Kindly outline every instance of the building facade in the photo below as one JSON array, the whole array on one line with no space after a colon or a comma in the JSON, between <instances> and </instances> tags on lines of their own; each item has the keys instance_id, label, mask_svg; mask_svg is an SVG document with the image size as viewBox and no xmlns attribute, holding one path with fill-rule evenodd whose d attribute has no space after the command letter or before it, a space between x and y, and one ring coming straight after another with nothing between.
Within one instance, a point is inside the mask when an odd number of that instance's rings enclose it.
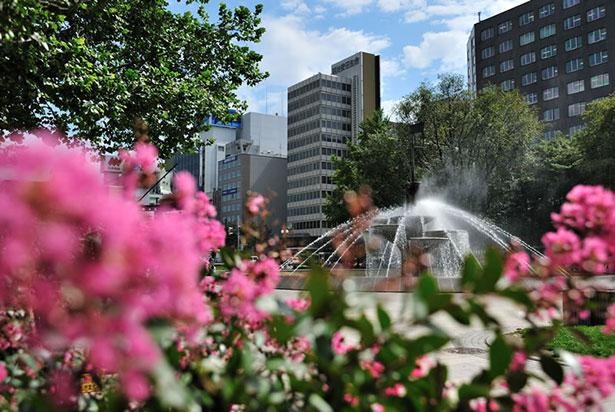
<instances>
[{"instance_id":1,"label":"building facade","mask_svg":"<svg viewBox=\"0 0 615 412\"><path fill-rule=\"evenodd\" d=\"M468 83L475 93L486 87L494 85L505 90L519 89L529 105L536 105L539 109L540 119L546 123L545 137L553 137L557 132L572 135L583 127L582 115L587 104L594 100L607 96L615 90L615 2L611 0L533 0L475 24L468 42Z\"/></svg>"},{"instance_id":2,"label":"building facade","mask_svg":"<svg viewBox=\"0 0 615 412\"><path fill-rule=\"evenodd\" d=\"M323 209L327 196L334 190L332 156L345 157L347 148L347 142L357 136L361 122L380 107L380 67L379 56L363 52L359 52L332 65L331 74L317 74L288 88L288 226L291 231L291 236L319 236L327 230L327 224Z\"/></svg>"}]
</instances>

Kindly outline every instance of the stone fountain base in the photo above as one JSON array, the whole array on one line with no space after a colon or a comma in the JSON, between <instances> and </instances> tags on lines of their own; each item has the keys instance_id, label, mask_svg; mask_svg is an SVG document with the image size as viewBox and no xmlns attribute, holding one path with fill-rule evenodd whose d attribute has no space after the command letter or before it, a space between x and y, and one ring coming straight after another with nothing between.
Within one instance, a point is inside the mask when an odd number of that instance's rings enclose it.
<instances>
[{"instance_id":1,"label":"stone fountain base","mask_svg":"<svg viewBox=\"0 0 615 412\"><path fill-rule=\"evenodd\" d=\"M357 270L353 270L346 276L331 276L332 288L337 288L345 281L349 281L353 282L355 291L366 292L412 292L417 278L386 277L365 276L364 271ZM280 281L276 289L295 290L305 290L304 285L309 271L296 271L294 272L282 272ZM436 277L439 286L439 290L443 292L454 293L461 292L460 283L460 278Z\"/></svg>"}]
</instances>

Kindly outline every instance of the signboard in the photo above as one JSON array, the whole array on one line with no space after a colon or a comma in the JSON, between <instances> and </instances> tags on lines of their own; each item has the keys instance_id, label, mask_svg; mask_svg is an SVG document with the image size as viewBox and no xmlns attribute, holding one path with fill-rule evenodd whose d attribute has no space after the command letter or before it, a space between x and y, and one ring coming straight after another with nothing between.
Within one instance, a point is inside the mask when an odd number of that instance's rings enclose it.
<instances>
[{"instance_id":1,"label":"signboard","mask_svg":"<svg viewBox=\"0 0 615 412\"><path fill-rule=\"evenodd\" d=\"M224 164L227 164L235 161L236 159L237 161L237 155L231 155L233 156L229 156L222 160L223 165Z\"/></svg>"},{"instance_id":2,"label":"signboard","mask_svg":"<svg viewBox=\"0 0 615 412\"><path fill-rule=\"evenodd\" d=\"M101 161L101 165L103 173L121 173L121 164L122 162L119 156L113 155L104 155Z\"/></svg>"},{"instance_id":3,"label":"signboard","mask_svg":"<svg viewBox=\"0 0 615 412\"><path fill-rule=\"evenodd\" d=\"M234 194L238 192L238 189L236 188L231 189L223 190L222 193L223 196L228 195Z\"/></svg>"},{"instance_id":4,"label":"signboard","mask_svg":"<svg viewBox=\"0 0 615 412\"><path fill-rule=\"evenodd\" d=\"M212 126L228 128L235 129L241 129L241 118L238 117L237 119L228 123L221 122L215 115L210 115L209 118L205 119L205 124ZM228 112L230 114L235 114L238 112L233 109L229 109Z\"/></svg>"}]
</instances>

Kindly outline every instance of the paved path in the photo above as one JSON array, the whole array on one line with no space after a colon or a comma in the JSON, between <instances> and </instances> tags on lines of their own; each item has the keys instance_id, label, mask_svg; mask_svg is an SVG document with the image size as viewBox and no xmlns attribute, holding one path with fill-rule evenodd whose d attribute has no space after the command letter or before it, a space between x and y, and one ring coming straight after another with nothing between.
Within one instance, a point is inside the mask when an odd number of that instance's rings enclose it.
<instances>
[{"instance_id":1,"label":"paved path","mask_svg":"<svg viewBox=\"0 0 615 412\"><path fill-rule=\"evenodd\" d=\"M474 323L467 327L458 324L447 315L439 314L434 319L434 323L448 333L453 339L451 343L436 355L438 359L449 367L449 379L457 383L466 382L470 380L488 366L488 343L492 337L478 322ZM398 326L403 325L403 318L404 308L407 314L412 303L412 294L402 293L371 293L359 292L348 295L349 303L353 306L366 309L368 316L375 317L374 308L376 302L382 304L393 317ZM486 301L488 312L500 321L505 333L513 332L519 328L524 328L528 326L527 322L523 319L523 313L520 308L506 300L491 298ZM282 297L296 296L299 292L287 290L277 290L277 294ZM528 368L533 372L540 373L540 367L537 361L528 361ZM615 411L615 395L604 406L605 410ZM404 332L412 335L412 330ZM457 295L460 299L462 295Z\"/></svg>"}]
</instances>

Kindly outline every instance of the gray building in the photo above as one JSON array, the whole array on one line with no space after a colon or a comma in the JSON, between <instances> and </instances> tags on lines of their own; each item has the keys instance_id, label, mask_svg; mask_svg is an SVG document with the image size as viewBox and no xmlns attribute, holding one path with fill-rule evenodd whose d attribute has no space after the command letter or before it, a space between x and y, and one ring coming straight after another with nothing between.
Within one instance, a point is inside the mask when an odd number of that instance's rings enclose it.
<instances>
[{"instance_id":1,"label":"gray building","mask_svg":"<svg viewBox=\"0 0 615 412\"><path fill-rule=\"evenodd\" d=\"M327 229L326 218L322 210L327 197L334 189L332 156L344 157L346 153L347 142L357 136L361 122L380 107L380 72L379 57L362 51L332 65L331 75L319 73L288 88L288 225L293 237L310 237L322 235Z\"/></svg>"},{"instance_id":2,"label":"gray building","mask_svg":"<svg viewBox=\"0 0 615 412\"><path fill-rule=\"evenodd\" d=\"M571 135L583 127L582 115L587 103L606 96L615 91L615 3L611 0L532 0L475 24L468 42L468 82L475 92L494 84L504 90L519 89L528 103L539 108L540 117L547 125L545 137L553 137L557 131Z\"/></svg>"},{"instance_id":3,"label":"gray building","mask_svg":"<svg viewBox=\"0 0 615 412\"><path fill-rule=\"evenodd\" d=\"M185 170L191 172L197 181L199 189L203 191L209 196L215 198L219 188L218 163L227 157L227 145L238 140L246 140L250 142L256 153L261 153L274 156L286 156L287 147L286 140L286 117L249 112L243 115L236 121L229 124L220 122L212 116L205 121L211 126L208 131L201 133L202 142L212 141L214 143L200 147L197 153L176 155L173 160L177 165L175 171Z\"/></svg>"}]
</instances>

